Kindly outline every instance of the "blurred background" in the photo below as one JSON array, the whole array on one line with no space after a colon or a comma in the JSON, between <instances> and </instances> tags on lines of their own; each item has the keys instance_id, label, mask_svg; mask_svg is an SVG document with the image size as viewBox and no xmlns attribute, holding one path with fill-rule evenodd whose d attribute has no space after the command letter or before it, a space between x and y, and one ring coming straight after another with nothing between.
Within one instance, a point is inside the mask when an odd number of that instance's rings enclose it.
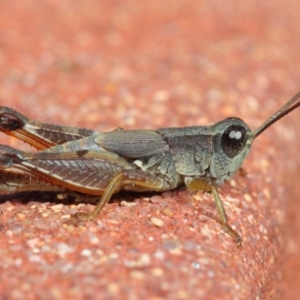
<instances>
[{"instance_id":1,"label":"blurred background","mask_svg":"<svg viewBox=\"0 0 300 300\"><path fill-rule=\"evenodd\" d=\"M101 129L105 126L115 125L123 121L123 126L132 127L142 124L152 128L165 125L165 112L170 103L174 104L169 112L168 125L190 125L198 119L203 123L216 121L206 114L203 103L216 108L224 101L231 103L240 99L228 114L237 112L245 117L249 111L260 112L264 95L285 101L298 89L299 38L298 5L297 1L290 1L288 6L280 1L252 1L246 4L235 1L156 1L85 1L27 1L1 1L1 58L1 84L0 95L2 103L27 112L32 116L58 122L70 122L70 115L62 113L65 108L72 113L72 124L90 125ZM271 104L270 110L279 108L277 103ZM179 105L186 101L186 105Z\"/></svg>"},{"instance_id":2,"label":"blurred background","mask_svg":"<svg viewBox=\"0 0 300 300\"><path fill-rule=\"evenodd\" d=\"M31 118L54 123L86 127L106 131L119 127L128 129L139 128L155 129L161 127L203 125L211 124L225 117L238 116L255 128L300 90L300 40L299 1L267 0L240 1L236 0L202 1L179 0L149 1L125 0L97 1L59 0L25 0L21 1L0 1L0 104L14 108ZM266 134L267 143L256 146L257 156L269 150L278 152L270 165L269 173L282 172L282 186L286 188L283 223L286 234L282 234L280 247L274 263L277 267L276 280L272 283L280 289L269 299L296 299L295 295L299 294L299 243L298 220L293 212L298 210L299 184L299 112L295 112L278 126ZM29 149L24 144L1 134L0 142L24 149ZM268 278L276 275L266 272ZM285 139L275 138L281 134Z\"/></svg>"}]
</instances>

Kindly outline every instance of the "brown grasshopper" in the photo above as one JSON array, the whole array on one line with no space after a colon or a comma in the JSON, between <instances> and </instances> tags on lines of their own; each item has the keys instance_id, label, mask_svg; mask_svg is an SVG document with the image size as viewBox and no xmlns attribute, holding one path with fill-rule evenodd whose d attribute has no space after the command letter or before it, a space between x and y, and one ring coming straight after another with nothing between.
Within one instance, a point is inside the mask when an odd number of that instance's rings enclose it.
<instances>
[{"instance_id":1,"label":"brown grasshopper","mask_svg":"<svg viewBox=\"0 0 300 300\"><path fill-rule=\"evenodd\" d=\"M0 189L3 193L12 193L22 191L74 191L86 194L102 196L93 212L88 214L78 213L77 217L84 220L89 220L95 217L109 200L113 194L121 190L134 191L166 191L171 190L183 183L191 190L203 189L206 184L212 192L220 217L222 226L234 239L240 245L241 239L238 233L229 225L223 205L216 188L232 176L240 167L247 156L254 139L272 124L299 106L300 91L285 105L254 132L239 118L228 118L211 126L200 126L177 128L164 128L156 130L127 130L117 129L113 131L104 133L82 128L60 126L31 120L11 108L5 107L0 107L0 130L28 143L42 151L36 152L24 152L5 145L0 145Z\"/></svg>"}]
</instances>

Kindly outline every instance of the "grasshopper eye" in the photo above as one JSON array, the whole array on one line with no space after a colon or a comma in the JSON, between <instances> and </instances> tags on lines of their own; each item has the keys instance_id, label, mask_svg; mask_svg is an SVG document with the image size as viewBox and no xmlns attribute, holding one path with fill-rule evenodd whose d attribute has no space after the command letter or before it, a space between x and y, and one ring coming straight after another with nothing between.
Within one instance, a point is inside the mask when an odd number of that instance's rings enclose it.
<instances>
[{"instance_id":1,"label":"grasshopper eye","mask_svg":"<svg viewBox=\"0 0 300 300\"><path fill-rule=\"evenodd\" d=\"M227 157L232 158L236 156L244 147L246 142L246 130L243 126L239 125L231 125L223 132L221 140L221 147Z\"/></svg>"}]
</instances>

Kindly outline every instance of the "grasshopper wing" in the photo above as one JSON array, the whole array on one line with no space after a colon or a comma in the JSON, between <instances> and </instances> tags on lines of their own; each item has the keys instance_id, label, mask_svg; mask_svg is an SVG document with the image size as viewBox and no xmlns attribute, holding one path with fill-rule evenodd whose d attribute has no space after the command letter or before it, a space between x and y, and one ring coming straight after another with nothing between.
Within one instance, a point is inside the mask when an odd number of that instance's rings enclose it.
<instances>
[{"instance_id":1,"label":"grasshopper wing","mask_svg":"<svg viewBox=\"0 0 300 300\"><path fill-rule=\"evenodd\" d=\"M167 142L164 137L155 131L147 130L116 130L111 132L105 133L94 138L95 142L106 150L117 154L122 157L129 159L138 159L148 157L169 151L169 147Z\"/></svg>"}]
</instances>

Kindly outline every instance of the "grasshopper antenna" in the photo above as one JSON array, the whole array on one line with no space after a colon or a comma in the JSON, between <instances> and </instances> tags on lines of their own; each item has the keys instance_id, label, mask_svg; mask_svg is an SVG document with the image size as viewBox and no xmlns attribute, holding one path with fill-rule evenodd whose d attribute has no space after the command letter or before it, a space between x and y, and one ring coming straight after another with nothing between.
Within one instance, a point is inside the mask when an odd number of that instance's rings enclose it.
<instances>
[{"instance_id":1,"label":"grasshopper antenna","mask_svg":"<svg viewBox=\"0 0 300 300\"><path fill-rule=\"evenodd\" d=\"M300 97L300 92L299 92L289 101L278 111L272 116L264 123L257 129L253 132L252 137L252 139L254 139L258 136L270 126L277 121L295 109L300 106L300 101L298 101Z\"/></svg>"}]
</instances>

